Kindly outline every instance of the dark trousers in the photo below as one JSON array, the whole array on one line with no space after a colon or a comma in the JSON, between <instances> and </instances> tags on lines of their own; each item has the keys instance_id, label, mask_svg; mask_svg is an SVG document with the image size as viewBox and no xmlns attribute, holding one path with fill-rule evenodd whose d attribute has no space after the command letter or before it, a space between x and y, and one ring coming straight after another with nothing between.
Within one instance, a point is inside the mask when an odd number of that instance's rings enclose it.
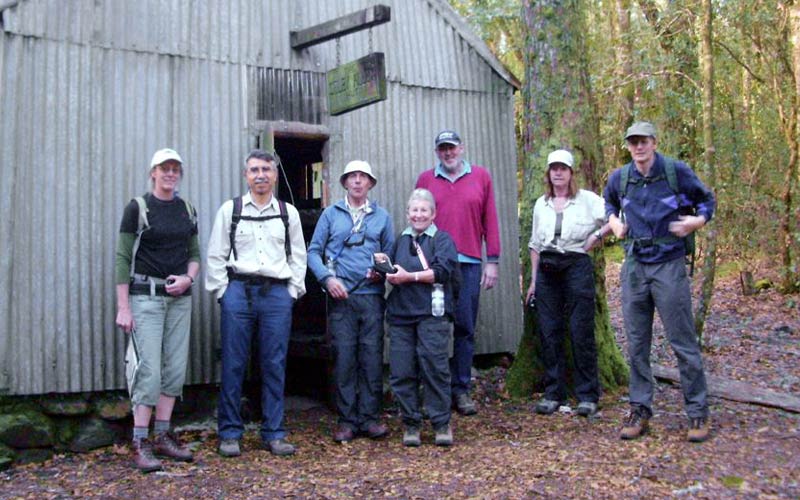
<instances>
[{"instance_id":1,"label":"dark trousers","mask_svg":"<svg viewBox=\"0 0 800 500\"><path fill-rule=\"evenodd\" d=\"M563 345L567 329L570 335L572 356L575 368L574 384L576 397L581 402L598 402L599 390L596 343L594 333L595 291L593 264L588 254L571 258L571 264L562 270L541 265L537 272L535 291L537 314L542 341L542 359L545 369L545 398L561 402L567 399L566 379L565 375L566 361Z\"/></svg>"},{"instance_id":2,"label":"dark trousers","mask_svg":"<svg viewBox=\"0 0 800 500\"><path fill-rule=\"evenodd\" d=\"M424 403L434 428L449 424L450 418L451 399L450 386L450 375L448 363L448 352L451 324L446 318L426 316L411 324L390 325L390 384L400 406L404 424L408 426L419 427L422 419L419 401L419 387L421 382L423 387Z\"/></svg>"},{"instance_id":3,"label":"dark trousers","mask_svg":"<svg viewBox=\"0 0 800 500\"><path fill-rule=\"evenodd\" d=\"M235 280L230 282L221 300L221 330L222 364L221 387L218 408L218 432L221 439L240 439L244 430L240 408L243 379L248 365L252 336L256 335L261 382L262 416L261 436L264 442L285 437L286 433L283 427L284 403L284 387L288 346L290 334L293 300L285 284L275 284L265 287L258 285L250 285Z\"/></svg>"},{"instance_id":4,"label":"dark trousers","mask_svg":"<svg viewBox=\"0 0 800 500\"><path fill-rule=\"evenodd\" d=\"M353 431L366 430L368 426L379 421L383 390L383 356L384 318L385 302L382 296L375 294L352 294L344 301L330 300L331 309L329 314L330 328L334 353L334 373L336 388L336 404L339 415L339 424L350 427Z\"/></svg>"},{"instance_id":5,"label":"dark trousers","mask_svg":"<svg viewBox=\"0 0 800 500\"><path fill-rule=\"evenodd\" d=\"M460 394L469 393L471 384L471 372L474 354L475 334L475 327L477 321L482 270L481 264L460 263L460 268L462 280L458 301L455 308L453 341L453 354L450 363L452 394L454 398Z\"/></svg>"}]
</instances>

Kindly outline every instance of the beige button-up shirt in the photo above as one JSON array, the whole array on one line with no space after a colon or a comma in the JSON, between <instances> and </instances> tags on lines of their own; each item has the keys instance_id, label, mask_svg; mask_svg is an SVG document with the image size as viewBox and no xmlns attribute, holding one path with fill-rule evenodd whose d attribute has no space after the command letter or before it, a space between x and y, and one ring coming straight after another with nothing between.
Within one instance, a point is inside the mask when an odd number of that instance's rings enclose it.
<instances>
[{"instance_id":1,"label":"beige button-up shirt","mask_svg":"<svg viewBox=\"0 0 800 500\"><path fill-rule=\"evenodd\" d=\"M238 259L234 259L230 246L230 230L233 208L233 200L228 200L221 206L216 215L208 245L207 266L205 287L210 292L215 293L218 299L222 297L228 285L227 268L232 268L233 272L289 280L288 291L295 300L305 294L306 250L299 214L295 207L287 203L286 208L289 220L289 234L291 249L291 254L288 259L285 252L285 228L282 220L278 218L262 221L239 220L235 238ZM249 192L242 197L242 215L254 217L280 215L279 203L274 196L266 206L260 209L254 204Z\"/></svg>"},{"instance_id":2,"label":"beige button-up shirt","mask_svg":"<svg viewBox=\"0 0 800 500\"><path fill-rule=\"evenodd\" d=\"M605 216L604 199L591 191L580 189L573 199L568 200L562 212L563 216L560 238L555 238L556 220L557 215L551 199L547 200L542 196L537 200L534 207L531 236L528 247L540 254L544 249L559 252L569 252L586 253L583 249L584 243L592 233L603 225Z\"/></svg>"}]
</instances>

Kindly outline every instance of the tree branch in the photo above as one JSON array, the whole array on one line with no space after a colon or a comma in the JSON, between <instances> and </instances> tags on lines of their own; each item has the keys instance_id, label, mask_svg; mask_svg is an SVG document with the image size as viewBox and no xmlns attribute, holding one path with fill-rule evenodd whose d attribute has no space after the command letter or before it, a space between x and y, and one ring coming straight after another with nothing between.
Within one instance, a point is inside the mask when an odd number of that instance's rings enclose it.
<instances>
[{"instance_id":1,"label":"tree branch","mask_svg":"<svg viewBox=\"0 0 800 500\"><path fill-rule=\"evenodd\" d=\"M732 49L722 42L717 39L714 39L714 43L718 45L724 49L731 57L734 61L744 68L754 79L763 84L766 83L763 77L756 74L738 55L734 53Z\"/></svg>"}]
</instances>

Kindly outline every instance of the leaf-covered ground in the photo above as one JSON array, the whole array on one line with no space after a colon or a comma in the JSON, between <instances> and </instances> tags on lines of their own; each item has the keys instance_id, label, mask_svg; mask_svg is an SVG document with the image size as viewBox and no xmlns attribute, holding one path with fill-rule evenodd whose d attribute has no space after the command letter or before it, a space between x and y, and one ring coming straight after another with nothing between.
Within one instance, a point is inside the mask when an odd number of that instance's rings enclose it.
<instances>
[{"instance_id":1,"label":"leaf-covered ground","mask_svg":"<svg viewBox=\"0 0 800 500\"><path fill-rule=\"evenodd\" d=\"M21 466L0 474L0 498L262 498L285 497L310 498L467 498L635 498L639 497L744 498L800 498L800 415L712 398L713 439L698 445L685 442L686 420L678 387L660 383L650 435L633 442L620 442L617 434L627 410L623 393L604 395L600 413L589 420L564 412L545 417L533 414L533 401L515 402L504 397L502 367L481 372L476 384L480 413L473 417L453 417L456 444L448 449L433 447L430 428L423 435L423 446L413 450L400 445L400 418L390 409L385 415L393 433L384 441L361 439L345 445L334 444L329 438L336 417L325 406L287 412L287 424L299 452L292 458L277 458L260 449L256 433L248 431L241 458L221 459L215 452L216 436L212 429L183 432L182 436L196 447L196 461L191 464L168 463L164 473L143 475L130 468L127 446L119 446L83 455L60 455L43 464ZM708 328L706 362L710 373L797 395L800 390L800 326L796 298L768 291L747 299L739 296L735 281L719 283ZM657 333L653 359L671 367L675 361L661 334ZM609 267L610 301L616 328L620 322L614 265Z\"/></svg>"}]
</instances>

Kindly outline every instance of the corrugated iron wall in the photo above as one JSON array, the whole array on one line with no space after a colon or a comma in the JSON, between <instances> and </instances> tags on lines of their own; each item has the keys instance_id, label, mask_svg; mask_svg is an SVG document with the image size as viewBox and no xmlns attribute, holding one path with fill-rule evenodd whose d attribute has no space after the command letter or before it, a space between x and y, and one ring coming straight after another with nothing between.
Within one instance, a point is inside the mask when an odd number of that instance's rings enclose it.
<instances>
[{"instance_id":1,"label":"corrugated iron wall","mask_svg":"<svg viewBox=\"0 0 800 500\"><path fill-rule=\"evenodd\" d=\"M372 161L381 177L374 196L391 210L400 229L405 200L419 172L434 163L432 138L441 128L456 127L466 140L467 158L492 169L500 209L503 244L502 288L483 294L478 352L514 351L522 325L518 285L515 153L511 89L433 8L439 0L382 2L392 5L392 23L346 37L294 54L288 46L288 30L304 27L372 5L367 1L174 0L170 1L25 0L3 12L4 27L0 34L0 206L0 358L0 392L24 394L102 390L123 387L124 337L114 329L115 303L113 278L114 248L123 205L132 197L148 190L148 161L155 148L174 146L186 160L186 174L180 192L198 207L202 257L214 215L221 202L243 190L240 170L242 157L255 143L254 121L260 118L323 123L332 133L328 149L329 178L337 179L345 162L358 156ZM310 94L308 89L324 87L324 72L336 65L365 55L370 49L387 53L389 100L336 118L325 115L325 100ZM215 353L219 309L200 286L195 291L188 383L204 383L219 379ZM286 86L265 108L258 108L253 74L274 83L287 76ZM335 197L343 194L337 182L331 184Z\"/></svg>"}]
</instances>

